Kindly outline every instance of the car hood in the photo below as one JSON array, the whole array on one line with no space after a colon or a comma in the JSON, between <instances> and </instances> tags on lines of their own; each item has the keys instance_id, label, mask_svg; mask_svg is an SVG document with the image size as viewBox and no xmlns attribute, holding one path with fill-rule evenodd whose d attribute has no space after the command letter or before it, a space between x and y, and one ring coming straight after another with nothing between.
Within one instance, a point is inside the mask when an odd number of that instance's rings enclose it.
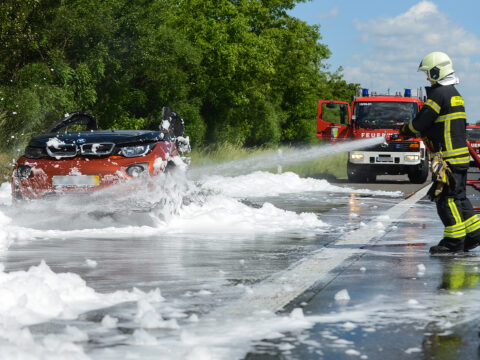
<instances>
[{"instance_id":1,"label":"car hood","mask_svg":"<svg viewBox=\"0 0 480 360\"><path fill-rule=\"evenodd\" d=\"M50 140L55 138L66 144L78 144L80 145L86 143L113 143L116 145L129 145L155 142L163 140L167 140L168 134L159 131L141 130L104 130L100 131L77 132L55 133L49 133L38 135L31 139L29 146L36 147L45 147Z\"/></svg>"}]
</instances>

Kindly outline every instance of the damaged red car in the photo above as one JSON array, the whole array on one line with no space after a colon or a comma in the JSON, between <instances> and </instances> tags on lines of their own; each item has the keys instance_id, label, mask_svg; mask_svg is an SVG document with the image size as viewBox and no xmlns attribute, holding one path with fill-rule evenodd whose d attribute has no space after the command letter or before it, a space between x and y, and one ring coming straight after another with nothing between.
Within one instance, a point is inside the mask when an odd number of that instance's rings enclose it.
<instances>
[{"instance_id":1,"label":"damaged red car","mask_svg":"<svg viewBox=\"0 0 480 360\"><path fill-rule=\"evenodd\" d=\"M94 192L111 186L144 176L153 177L172 167L185 164L183 153L190 150L188 138L183 137L184 127L183 119L169 107L163 107L161 131L145 130L98 130L97 120L92 116L81 112L67 114L46 132L31 139L23 155L17 161L12 176L12 195L14 200L31 199L40 199L59 194Z\"/></svg>"}]
</instances>

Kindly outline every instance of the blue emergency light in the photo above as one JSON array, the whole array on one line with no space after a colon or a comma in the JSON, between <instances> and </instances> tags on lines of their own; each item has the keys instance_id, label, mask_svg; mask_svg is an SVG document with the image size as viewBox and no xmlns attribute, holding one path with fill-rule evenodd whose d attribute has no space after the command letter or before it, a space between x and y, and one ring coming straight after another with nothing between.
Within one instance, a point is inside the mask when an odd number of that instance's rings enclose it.
<instances>
[{"instance_id":1,"label":"blue emergency light","mask_svg":"<svg viewBox=\"0 0 480 360\"><path fill-rule=\"evenodd\" d=\"M411 97L411 89L405 89L404 96L405 97Z\"/></svg>"},{"instance_id":2,"label":"blue emergency light","mask_svg":"<svg viewBox=\"0 0 480 360\"><path fill-rule=\"evenodd\" d=\"M363 88L362 91L362 96L367 97L369 96L368 90L367 88Z\"/></svg>"}]
</instances>

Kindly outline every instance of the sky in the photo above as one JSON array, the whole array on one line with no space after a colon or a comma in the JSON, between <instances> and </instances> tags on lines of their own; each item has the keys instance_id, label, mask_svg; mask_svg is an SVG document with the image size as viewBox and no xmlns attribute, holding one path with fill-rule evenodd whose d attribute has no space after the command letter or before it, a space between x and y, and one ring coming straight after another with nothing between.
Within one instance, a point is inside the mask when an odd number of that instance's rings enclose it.
<instances>
[{"instance_id":1,"label":"sky","mask_svg":"<svg viewBox=\"0 0 480 360\"><path fill-rule=\"evenodd\" d=\"M410 87L415 95L417 89L429 85L423 72L417 72L420 61L427 54L433 51L443 51L451 57L454 68L461 82L456 86L466 102L467 121L472 124L480 120L480 26L478 18L480 11L480 0L474 0L413 0L391 1L365 0L361 1L343 0L312 0L297 5L290 14L310 24L320 25L321 43L327 45L332 54L326 62L332 72L342 66L344 78L347 82L359 83L363 87L379 93L394 93Z\"/></svg>"}]
</instances>

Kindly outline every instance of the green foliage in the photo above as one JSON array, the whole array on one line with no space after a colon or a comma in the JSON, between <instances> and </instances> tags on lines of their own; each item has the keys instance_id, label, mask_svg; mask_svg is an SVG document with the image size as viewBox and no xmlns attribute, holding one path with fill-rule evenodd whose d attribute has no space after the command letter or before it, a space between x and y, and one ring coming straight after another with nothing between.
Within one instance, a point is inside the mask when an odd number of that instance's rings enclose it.
<instances>
[{"instance_id":1,"label":"green foliage","mask_svg":"<svg viewBox=\"0 0 480 360\"><path fill-rule=\"evenodd\" d=\"M341 69L331 74L322 62L330 56L327 46L321 43L320 29L290 16L286 12L302 0L180 0L176 2L161 0L5 0L0 3L0 149L6 150L23 146L33 134L43 131L67 112L84 110L96 115L101 128L159 128L163 106L171 106L185 119L186 132L194 146L215 143L249 146L276 145L280 143L309 142L315 140L315 120L317 99L334 98L349 100L356 90L356 84L349 84L342 79Z\"/></svg>"}]
</instances>

